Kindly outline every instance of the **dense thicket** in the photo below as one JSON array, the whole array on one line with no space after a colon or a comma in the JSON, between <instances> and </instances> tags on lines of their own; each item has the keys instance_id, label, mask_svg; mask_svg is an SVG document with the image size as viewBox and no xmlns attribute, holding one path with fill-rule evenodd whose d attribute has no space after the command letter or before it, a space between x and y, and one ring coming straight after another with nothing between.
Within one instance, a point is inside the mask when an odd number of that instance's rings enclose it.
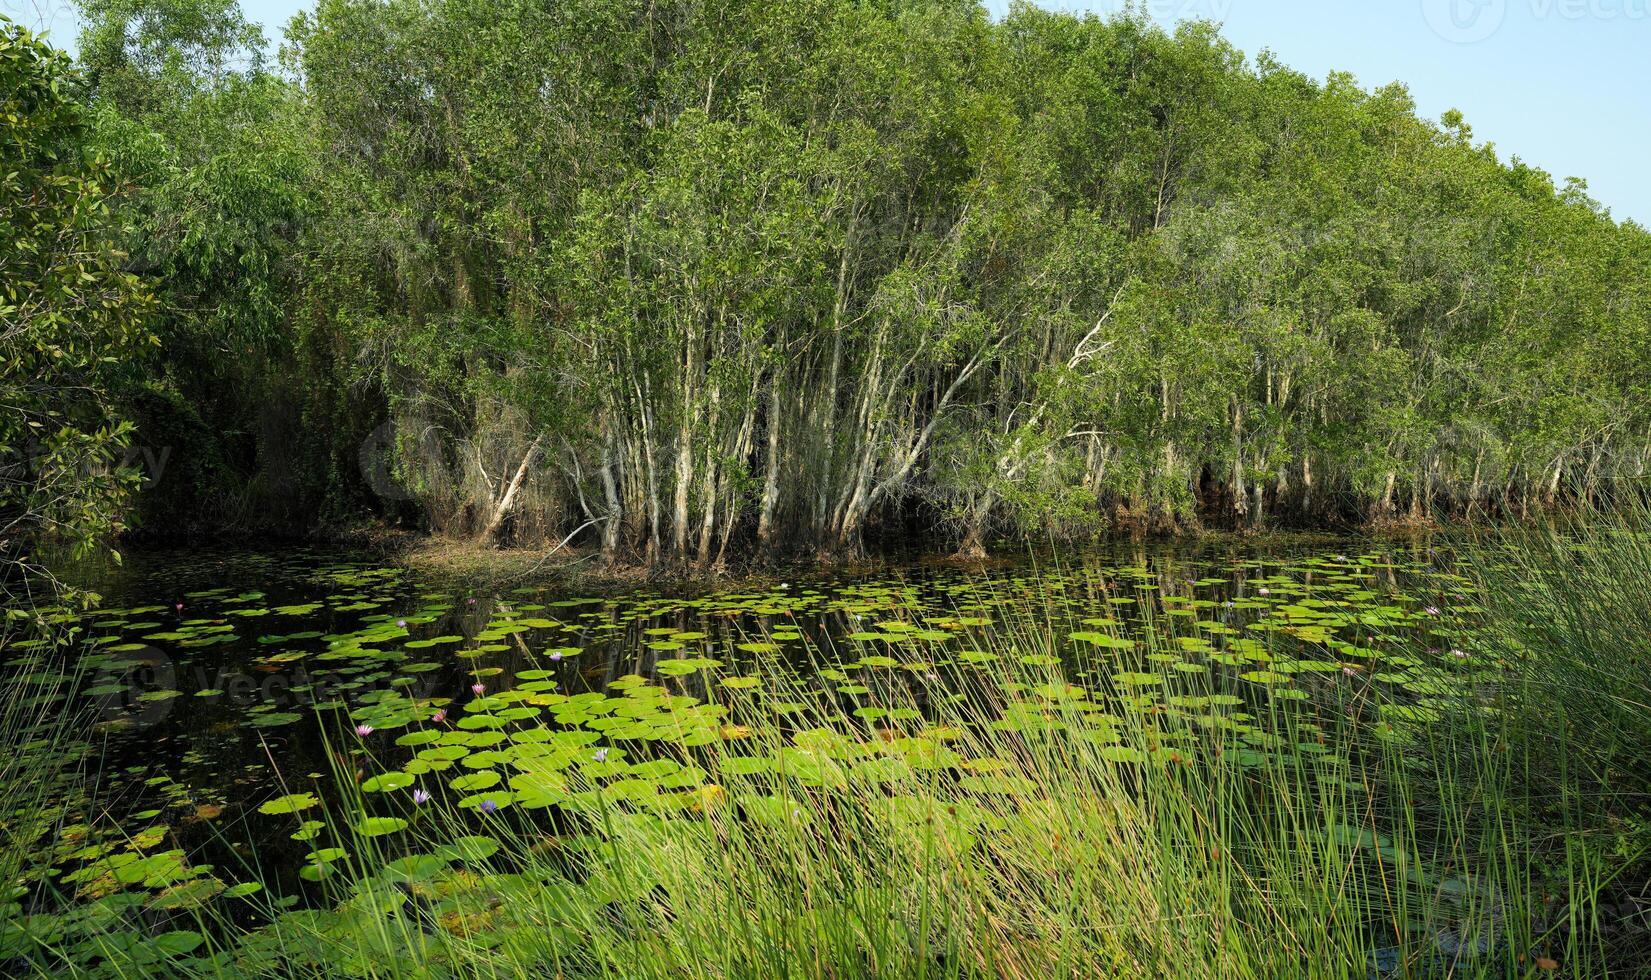
<instances>
[{"instance_id":1,"label":"dense thicket","mask_svg":"<svg viewBox=\"0 0 1651 980\"><path fill-rule=\"evenodd\" d=\"M111 242L107 197L115 188L107 163L86 153L89 131L84 107L71 96L69 60L30 33L0 18L0 600L24 600L42 566L30 549L48 535L81 550L121 527L121 500L134 481L119 464L132 431L114 401L125 359L150 339L141 326L148 300L136 279L120 267L125 257Z\"/></svg>"},{"instance_id":2,"label":"dense thicket","mask_svg":"<svg viewBox=\"0 0 1651 980\"><path fill-rule=\"evenodd\" d=\"M876 526L940 528L971 551L993 532L1081 535L1124 521L1155 526L1519 511L1644 471L1651 452L1651 237L1536 169L1500 162L1455 113L1424 122L1399 84L1367 92L1345 75L1318 84L1262 55L1249 63L1205 24L1166 33L1131 15L1099 20L1018 7L999 23L964 1L324 0L292 24L280 69L260 58L261 41L228 0L84 0L83 54L101 145L139 188L122 198L134 266L162 296L163 357L129 401L138 420L174 451L150 493L151 527L204 518L313 520L367 506L458 535L555 541L574 534L619 558L715 563L734 553L855 552Z\"/></svg>"}]
</instances>

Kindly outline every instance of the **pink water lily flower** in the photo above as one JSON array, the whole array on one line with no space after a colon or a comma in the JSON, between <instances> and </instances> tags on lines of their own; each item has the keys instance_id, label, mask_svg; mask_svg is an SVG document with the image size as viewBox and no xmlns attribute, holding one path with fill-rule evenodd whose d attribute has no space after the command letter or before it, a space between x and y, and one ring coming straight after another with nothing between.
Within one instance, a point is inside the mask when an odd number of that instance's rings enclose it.
<instances>
[{"instance_id":1,"label":"pink water lily flower","mask_svg":"<svg viewBox=\"0 0 1651 980\"><path fill-rule=\"evenodd\" d=\"M357 735L363 738L372 734L375 730L373 726L366 724L360 724L355 727L355 731Z\"/></svg>"},{"instance_id":2,"label":"pink water lily flower","mask_svg":"<svg viewBox=\"0 0 1651 980\"><path fill-rule=\"evenodd\" d=\"M475 695L480 696L486 692L486 684L478 682L471 685L471 690Z\"/></svg>"}]
</instances>

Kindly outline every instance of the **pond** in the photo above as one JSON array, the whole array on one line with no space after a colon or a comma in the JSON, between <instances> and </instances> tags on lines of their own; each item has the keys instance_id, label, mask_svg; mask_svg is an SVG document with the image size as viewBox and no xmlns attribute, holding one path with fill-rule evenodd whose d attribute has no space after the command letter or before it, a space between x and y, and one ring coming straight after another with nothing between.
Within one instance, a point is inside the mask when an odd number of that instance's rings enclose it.
<instances>
[{"instance_id":1,"label":"pond","mask_svg":"<svg viewBox=\"0 0 1651 980\"><path fill-rule=\"evenodd\" d=\"M39 827L58 895L83 902L130 894L151 907L184 909L265 888L289 908L324 902L323 883L348 856L332 825L341 818L393 860L422 808L472 815L479 833L501 819L559 834L592 798L634 813L692 816L728 794L753 818L789 799L778 784L820 788L862 781L896 797L913 773L947 769L966 792L1014 795L1026 778L953 745L935 720L962 703L997 734L1025 738L1054 724L1074 730L1120 767L1226 751L1242 765L1264 766L1285 743L1293 756L1354 753L1324 736L1349 720L1374 733L1428 719L1435 700L1481 667L1466 621L1473 612L1461 573L1425 545L1350 541L1310 546L1130 546L1079 555L1034 555L986 568L931 562L671 592L639 588L582 595L544 586L475 587L336 552L185 553L137 555L101 588L104 604L88 613L59 612L59 625L80 629L82 655L58 669L41 669L26 641L6 652L4 683L30 691L27 707L88 716L66 753L92 748L50 788L51 824ZM831 751L836 739L882 746L874 755Z\"/></svg>"}]
</instances>

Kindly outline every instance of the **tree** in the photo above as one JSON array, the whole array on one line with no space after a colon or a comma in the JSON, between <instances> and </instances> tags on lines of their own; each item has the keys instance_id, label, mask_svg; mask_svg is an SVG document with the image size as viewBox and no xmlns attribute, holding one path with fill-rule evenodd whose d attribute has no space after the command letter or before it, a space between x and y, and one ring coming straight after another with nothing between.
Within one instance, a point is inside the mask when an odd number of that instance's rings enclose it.
<instances>
[{"instance_id":1,"label":"tree","mask_svg":"<svg viewBox=\"0 0 1651 980\"><path fill-rule=\"evenodd\" d=\"M1431 520L1436 514L1523 513L1642 474L1651 459L1645 229L1615 222L1585 192L1478 144L1460 112L1425 121L1402 85L1367 90L1342 73L1317 82L1263 54L1249 61L1207 23L1163 31L1142 15L1074 16L1018 4L999 22L970 0L662 0L322 0L290 25L282 72L266 66L257 33L227 0L84 0L98 145L139 188L117 199L130 266L159 294L164 355L124 394L153 432L191 431L194 472L143 498L150 513L302 528L365 508L451 536L494 543L590 543L612 560L713 566L734 555L855 555L880 534L936 531L973 555L995 534L1078 538L1108 529Z\"/></svg>"},{"instance_id":2,"label":"tree","mask_svg":"<svg viewBox=\"0 0 1651 980\"><path fill-rule=\"evenodd\" d=\"M106 163L89 155L87 109L75 96L78 80L66 56L0 17L0 332L0 447L6 458L0 473L0 569L6 590L27 589L42 569L32 549L49 541L63 542L82 555L122 527L121 504L136 475L119 465L133 429L117 411L112 393L125 360L155 340L144 324L151 300L122 265L125 255L112 245L108 198L115 192Z\"/></svg>"}]
</instances>

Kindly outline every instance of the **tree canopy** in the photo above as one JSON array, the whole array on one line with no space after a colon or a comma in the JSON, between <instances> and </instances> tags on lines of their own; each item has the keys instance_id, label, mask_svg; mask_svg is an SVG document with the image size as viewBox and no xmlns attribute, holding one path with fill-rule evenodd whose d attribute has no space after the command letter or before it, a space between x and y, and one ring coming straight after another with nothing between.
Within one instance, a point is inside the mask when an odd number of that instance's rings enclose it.
<instances>
[{"instance_id":1,"label":"tree canopy","mask_svg":"<svg viewBox=\"0 0 1651 980\"><path fill-rule=\"evenodd\" d=\"M138 279L121 268L126 257L109 239L115 223L107 200L118 188L106 162L87 152L90 128L68 59L19 26L0 17L0 451L0 587L8 597L31 586L31 573L42 569L30 550L48 535L81 551L121 527L123 498L135 475L121 464L131 431L113 396L130 357L150 340L143 323L148 300Z\"/></svg>"},{"instance_id":2,"label":"tree canopy","mask_svg":"<svg viewBox=\"0 0 1651 980\"><path fill-rule=\"evenodd\" d=\"M146 493L150 526L202 520L316 522L371 509L447 533L524 541L585 537L615 558L712 564L737 553L855 553L878 530L938 529L972 552L994 533L1080 536L1123 523L1158 527L1521 512L1643 474L1651 448L1651 239L1566 183L1478 143L1459 113L1424 121L1401 84L1367 91L1345 74L1317 82L1263 54L1248 60L1206 23L1165 31L1136 15L1078 16L1018 4L1000 21L962 0L641 3L637 0L322 0L292 22L278 63L232 3L221 0L84 0L83 56L96 125L89 139L125 176L113 208L128 267L160 297L151 370L123 391L141 428L174 445L180 475Z\"/></svg>"}]
</instances>

